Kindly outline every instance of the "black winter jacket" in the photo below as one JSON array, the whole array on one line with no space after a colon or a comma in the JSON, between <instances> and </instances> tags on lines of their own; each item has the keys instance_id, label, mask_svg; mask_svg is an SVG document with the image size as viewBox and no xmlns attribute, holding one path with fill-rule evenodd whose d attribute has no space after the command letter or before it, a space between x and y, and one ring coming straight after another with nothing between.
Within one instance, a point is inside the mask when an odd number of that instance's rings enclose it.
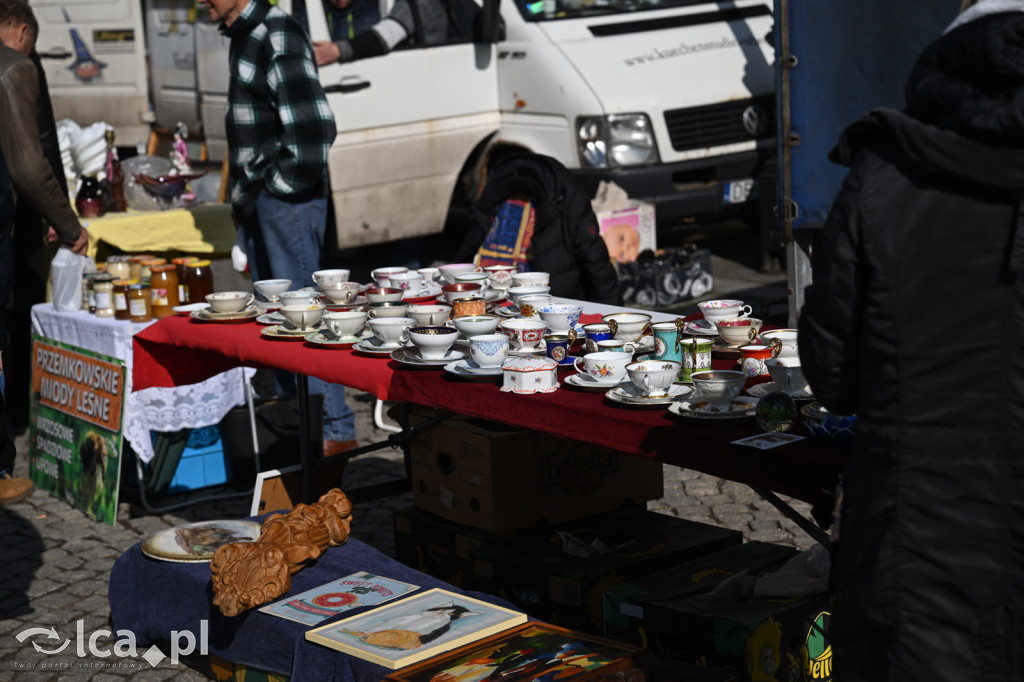
<instances>
[{"instance_id":1,"label":"black winter jacket","mask_svg":"<svg viewBox=\"0 0 1024 682\"><path fill-rule=\"evenodd\" d=\"M554 158L533 154L515 154L501 159L489 172L486 187L472 210L472 227L461 248L456 262L469 262L474 259L485 238L495 216L505 199L522 194L532 201L536 214L531 263L533 270L550 273L551 295L621 306L622 298L617 277L586 192L574 181L564 166Z\"/></svg>"},{"instance_id":2,"label":"black winter jacket","mask_svg":"<svg viewBox=\"0 0 1024 682\"><path fill-rule=\"evenodd\" d=\"M907 111L877 110L846 129L833 156L851 168L813 252L813 281L799 322L802 367L816 396L833 412L859 415L851 458L844 475L844 496L831 580L835 598L831 620L836 679L844 682L938 680L1022 680L1022 635L1024 631L1024 182L1024 13L1012 12L975 20L948 33L923 51L906 87Z\"/></svg>"}]
</instances>

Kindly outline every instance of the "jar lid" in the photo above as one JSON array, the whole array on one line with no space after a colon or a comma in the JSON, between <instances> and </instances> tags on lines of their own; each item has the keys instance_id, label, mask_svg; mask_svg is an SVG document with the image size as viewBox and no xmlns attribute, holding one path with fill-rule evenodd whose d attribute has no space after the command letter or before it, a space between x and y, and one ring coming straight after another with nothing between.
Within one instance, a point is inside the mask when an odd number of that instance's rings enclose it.
<instances>
[{"instance_id":1,"label":"jar lid","mask_svg":"<svg viewBox=\"0 0 1024 682\"><path fill-rule=\"evenodd\" d=\"M195 257L177 257L172 259L172 263L176 265L182 265L190 263L194 261L199 260Z\"/></svg>"},{"instance_id":2,"label":"jar lid","mask_svg":"<svg viewBox=\"0 0 1024 682\"><path fill-rule=\"evenodd\" d=\"M109 273L104 272L100 272L95 274L94 281L99 282L110 282L112 283L115 279L114 275Z\"/></svg>"},{"instance_id":3,"label":"jar lid","mask_svg":"<svg viewBox=\"0 0 1024 682\"><path fill-rule=\"evenodd\" d=\"M138 283L139 279L115 279L113 283L116 286L121 286L128 287L134 284Z\"/></svg>"},{"instance_id":4,"label":"jar lid","mask_svg":"<svg viewBox=\"0 0 1024 682\"><path fill-rule=\"evenodd\" d=\"M188 264L194 267L211 267L211 260L194 260Z\"/></svg>"},{"instance_id":5,"label":"jar lid","mask_svg":"<svg viewBox=\"0 0 1024 682\"><path fill-rule=\"evenodd\" d=\"M130 257L130 262L136 262L141 263L144 261L151 260L155 258L155 256L151 254L144 254L142 255L136 255Z\"/></svg>"},{"instance_id":6,"label":"jar lid","mask_svg":"<svg viewBox=\"0 0 1024 682\"><path fill-rule=\"evenodd\" d=\"M126 255L114 255L107 258L107 263L114 262L129 262L131 257L132 256Z\"/></svg>"},{"instance_id":7,"label":"jar lid","mask_svg":"<svg viewBox=\"0 0 1024 682\"><path fill-rule=\"evenodd\" d=\"M175 270L176 266L172 264L157 264L150 267L151 272L170 272Z\"/></svg>"},{"instance_id":8,"label":"jar lid","mask_svg":"<svg viewBox=\"0 0 1024 682\"><path fill-rule=\"evenodd\" d=\"M140 290L144 289L149 288L147 284L141 283L134 283L129 286L130 291L131 290Z\"/></svg>"},{"instance_id":9,"label":"jar lid","mask_svg":"<svg viewBox=\"0 0 1024 682\"><path fill-rule=\"evenodd\" d=\"M154 266L162 265L166 263L166 259L162 258L154 258L150 259L144 260L140 263L144 266L152 268Z\"/></svg>"}]
</instances>

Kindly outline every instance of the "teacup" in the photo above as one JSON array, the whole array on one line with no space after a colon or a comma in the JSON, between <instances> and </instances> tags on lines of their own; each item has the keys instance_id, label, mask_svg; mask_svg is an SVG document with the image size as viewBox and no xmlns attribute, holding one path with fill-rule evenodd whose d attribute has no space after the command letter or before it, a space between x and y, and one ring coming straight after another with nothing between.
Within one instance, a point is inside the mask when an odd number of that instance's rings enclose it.
<instances>
[{"instance_id":1,"label":"teacup","mask_svg":"<svg viewBox=\"0 0 1024 682\"><path fill-rule=\"evenodd\" d=\"M278 297L282 305L296 305L305 303L311 305L318 303L321 297L321 293L311 288L306 288L298 290L281 292Z\"/></svg>"},{"instance_id":2,"label":"teacup","mask_svg":"<svg viewBox=\"0 0 1024 682\"><path fill-rule=\"evenodd\" d=\"M248 292L236 291L210 293L205 297L206 301L213 310L218 313L234 313L239 312L251 305L254 300L254 295Z\"/></svg>"},{"instance_id":3,"label":"teacup","mask_svg":"<svg viewBox=\"0 0 1024 682\"><path fill-rule=\"evenodd\" d=\"M668 360L682 363L682 347L679 343L683 337L683 328L684 322L680 317L673 321L655 323L651 325L652 333L654 340L654 350L650 359Z\"/></svg>"},{"instance_id":4,"label":"teacup","mask_svg":"<svg viewBox=\"0 0 1024 682\"><path fill-rule=\"evenodd\" d=\"M693 372L710 369L713 343L713 339L705 337L690 337L680 339L682 367L680 380L689 381Z\"/></svg>"},{"instance_id":5,"label":"teacup","mask_svg":"<svg viewBox=\"0 0 1024 682\"><path fill-rule=\"evenodd\" d=\"M452 311L453 317L460 317L470 315L484 315L486 312L486 300L481 296L465 296L467 297L457 298L451 301Z\"/></svg>"},{"instance_id":6,"label":"teacup","mask_svg":"<svg viewBox=\"0 0 1024 682\"><path fill-rule=\"evenodd\" d=\"M698 308L703 314L704 318L710 325L714 326L717 322L728 319L747 317L751 314L752 310L751 306L743 304L743 301L734 299L717 299L698 303Z\"/></svg>"},{"instance_id":7,"label":"teacup","mask_svg":"<svg viewBox=\"0 0 1024 682\"><path fill-rule=\"evenodd\" d=\"M729 318L715 323L722 341L731 346L739 346L754 343L762 325L762 320L755 318L742 317L738 318Z\"/></svg>"},{"instance_id":8,"label":"teacup","mask_svg":"<svg viewBox=\"0 0 1024 682\"><path fill-rule=\"evenodd\" d=\"M439 269L434 267L425 267L417 269L417 272L423 276L425 286L435 286L441 277Z\"/></svg>"},{"instance_id":9,"label":"teacup","mask_svg":"<svg viewBox=\"0 0 1024 682\"><path fill-rule=\"evenodd\" d=\"M578 323L583 310L583 306L576 304L550 304L541 307L537 311L540 319L548 323L550 332L563 333L574 329Z\"/></svg>"},{"instance_id":10,"label":"teacup","mask_svg":"<svg viewBox=\"0 0 1024 682\"><path fill-rule=\"evenodd\" d=\"M370 318L403 317L407 316L409 304L399 301L382 301L384 302L373 303L368 306L368 313Z\"/></svg>"},{"instance_id":11,"label":"teacup","mask_svg":"<svg viewBox=\"0 0 1024 682\"><path fill-rule=\"evenodd\" d=\"M506 294L512 298L513 302L517 305L520 297L528 295L541 295L550 293L550 287L545 285L525 285L523 286L513 286L507 289Z\"/></svg>"},{"instance_id":12,"label":"teacup","mask_svg":"<svg viewBox=\"0 0 1024 682\"><path fill-rule=\"evenodd\" d=\"M407 272L409 268L402 266L393 266L389 267L378 268L371 271L371 276L377 286L381 288L388 288L393 286L390 279L391 275L399 273Z\"/></svg>"},{"instance_id":13,"label":"teacup","mask_svg":"<svg viewBox=\"0 0 1024 682\"><path fill-rule=\"evenodd\" d=\"M773 357L773 349L771 346L758 344L739 345L740 359L739 363L741 371L752 377L761 376L765 376L770 374L764 362Z\"/></svg>"},{"instance_id":14,"label":"teacup","mask_svg":"<svg viewBox=\"0 0 1024 682\"><path fill-rule=\"evenodd\" d=\"M513 286L520 286L537 285L540 286L549 286L550 282L550 274L546 272L534 271L529 272L518 272L513 274Z\"/></svg>"},{"instance_id":15,"label":"teacup","mask_svg":"<svg viewBox=\"0 0 1024 682\"><path fill-rule=\"evenodd\" d=\"M349 280L350 270L346 269L327 269L315 271L312 275L312 280L322 289L324 284L346 282Z\"/></svg>"},{"instance_id":16,"label":"teacup","mask_svg":"<svg viewBox=\"0 0 1024 682\"><path fill-rule=\"evenodd\" d=\"M515 318L502 321L499 326L500 330L508 336L512 347L517 350L534 349L541 340L543 334L547 328L547 323L537 320Z\"/></svg>"},{"instance_id":17,"label":"teacup","mask_svg":"<svg viewBox=\"0 0 1024 682\"><path fill-rule=\"evenodd\" d=\"M586 336L585 348L588 353L598 352L597 342L611 339L612 335L610 326L604 323L594 323L581 326Z\"/></svg>"},{"instance_id":18,"label":"teacup","mask_svg":"<svg viewBox=\"0 0 1024 682\"><path fill-rule=\"evenodd\" d=\"M570 329L567 333L563 332L553 333L547 333L543 335L546 347L545 351L547 356L552 359L561 364L569 364L574 360L570 355L570 351L577 338L576 330Z\"/></svg>"},{"instance_id":19,"label":"teacup","mask_svg":"<svg viewBox=\"0 0 1024 682\"><path fill-rule=\"evenodd\" d=\"M611 351L600 351L575 358L573 362L575 369L579 372L586 375L592 380L603 383L619 383L626 378L626 367L633 361L632 353Z\"/></svg>"},{"instance_id":20,"label":"teacup","mask_svg":"<svg viewBox=\"0 0 1024 682\"><path fill-rule=\"evenodd\" d=\"M327 299L336 304L344 304L351 303L357 296L360 288L360 284L355 282L327 282L319 286Z\"/></svg>"},{"instance_id":21,"label":"teacup","mask_svg":"<svg viewBox=\"0 0 1024 682\"><path fill-rule=\"evenodd\" d=\"M470 354L473 362L480 367L491 368L500 367L507 356L510 344L508 337L503 334L493 333L473 336L469 338Z\"/></svg>"},{"instance_id":22,"label":"teacup","mask_svg":"<svg viewBox=\"0 0 1024 682\"><path fill-rule=\"evenodd\" d=\"M478 283L481 285L481 291L485 293L489 286L489 275L484 272L469 272L465 273L460 273L455 275L455 283L463 282Z\"/></svg>"},{"instance_id":23,"label":"teacup","mask_svg":"<svg viewBox=\"0 0 1024 682\"><path fill-rule=\"evenodd\" d=\"M408 316L416 320L419 326L432 326L444 324L449 318L452 311L451 306L436 304L424 304L420 305L409 305L407 312Z\"/></svg>"},{"instance_id":24,"label":"teacup","mask_svg":"<svg viewBox=\"0 0 1024 682\"><path fill-rule=\"evenodd\" d=\"M425 289L423 275L416 271L407 271L391 274L389 277L392 287L401 289L404 292L419 293Z\"/></svg>"},{"instance_id":25,"label":"teacup","mask_svg":"<svg viewBox=\"0 0 1024 682\"><path fill-rule=\"evenodd\" d=\"M438 267L441 276L448 284L452 284L456 282L455 277L458 274L477 271L477 266L472 263L456 263L452 264L445 264Z\"/></svg>"},{"instance_id":26,"label":"teacup","mask_svg":"<svg viewBox=\"0 0 1024 682\"><path fill-rule=\"evenodd\" d=\"M363 327L368 317L367 313L363 311L352 310L350 311L328 311L323 314L322 319L325 326L334 334L339 337L345 338L354 337Z\"/></svg>"},{"instance_id":27,"label":"teacup","mask_svg":"<svg viewBox=\"0 0 1024 682\"><path fill-rule=\"evenodd\" d=\"M615 313L602 316L602 320L611 328L613 338L621 339L627 341L638 341L651 325L651 314L626 312L624 313Z\"/></svg>"},{"instance_id":28,"label":"teacup","mask_svg":"<svg viewBox=\"0 0 1024 682\"><path fill-rule=\"evenodd\" d=\"M475 282L459 282L442 286L442 292L450 304L454 299L475 295L480 295L482 292L482 284Z\"/></svg>"},{"instance_id":29,"label":"teacup","mask_svg":"<svg viewBox=\"0 0 1024 682\"><path fill-rule=\"evenodd\" d=\"M259 294L263 296L268 302L277 302L280 294L288 290L292 284L292 280L288 279L269 279L254 282L253 286Z\"/></svg>"},{"instance_id":30,"label":"teacup","mask_svg":"<svg viewBox=\"0 0 1024 682\"><path fill-rule=\"evenodd\" d=\"M772 346L774 353L774 357L785 358L799 358L798 343L798 332L794 329L778 329L776 330L766 331L761 333L761 339L764 344Z\"/></svg>"},{"instance_id":31,"label":"teacup","mask_svg":"<svg viewBox=\"0 0 1024 682\"><path fill-rule=\"evenodd\" d=\"M371 287L364 292L370 304L382 302L396 302L401 301L404 292L400 289L396 287Z\"/></svg>"},{"instance_id":32,"label":"teacup","mask_svg":"<svg viewBox=\"0 0 1024 682\"><path fill-rule=\"evenodd\" d=\"M624 352L632 355L636 353L638 347L636 343L613 338L597 341L593 344L597 350L593 352Z\"/></svg>"},{"instance_id":33,"label":"teacup","mask_svg":"<svg viewBox=\"0 0 1024 682\"><path fill-rule=\"evenodd\" d=\"M644 395L652 397L660 397L668 395L668 391L679 374L681 367L679 362L660 360L646 360L626 365L626 372L634 386Z\"/></svg>"},{"instance_id":34,"label":"teacup","mask_svg":"<svg viewBox=\"0 0 1024 682\"><path fill-rule=\"evenodd\" d=\"M472 315L460 316L452 318L452 323L459 332L467 339L474 336L494 334L501 320L497 315L489 314L482 315Z\"/></svg>"},{"instance_id":35,"label":"teacup","mask_svg":"<svg viewBox=\"0 0 1024 682\"><path fill-rule=\"evenodd\" d=\"M552 297L548 294L530 294L519 297L518 304L520 317L531 319L540 319L539 309L552 304Z\"/></svg>"},{"instance_id":36,"label":"teacup","mask_svg":"<svg viewBox=\"0 0 1024 682\"><path fill-rule=\"evenodd\" d=\"M802 364L799 357L767 358L764 363L772 379L779 387L784 392L791 395L802 395L810 393L810 388L802 372Z\"/></svg>"},{"instance_id":37,"label":"teacup","mask_svg":"<svg viewBox=\"0 0 1024 682\"><path fill-rule=\"evenodd\" d=\"M409 329L409 338L420 352L421 358L431 360L439 360L445 357L458 337L458 331L450 327L444 326L417 326Z\"/></svg>"},{"instance_id":38,"label":"teacup","mask_svg":"<svg viewBox=\"0 0 1024 682\"><path fill-rule=\"evenodd\" d=\"M506 290L512 285L514 272L518 272L516 266L503 265L484 266L484 272L487 273L490 286L494 289L499 291Z\"/></svg>"},{"instance_id":39,"label":"teacup","mask_svg":"<svg viewBox=\"0 0 1024 682\"><path fill-rule=\"evenodd\" d=\"M311 329L317 325L320 321L324 311L324 307L316 304L311 305L307 304L293 304L284 306L279 310L289 325L297 329Z\"/></svg>"},{"instance_id":40,"label":"teacup","mask_svg":"<svg viewBox=\"0 0 1024 682\"><path fill-rule=\"evenodd\" d=\"M382 346L398 348L409 340L409 330L415 323L415 319L404 317L389 317L385 318L370 318L367 323L371 330Z\"/></svg>"},{"instance_id":41,"label":"teacup","mask_svg":"<svg viewBox=\"0 0 1024 682\"><path fill-rule=\"evenodd\" d=\"M732 401L744 387L748 377L744 372L731 370L706 370L695 372L690 376L697 393L697 400L706 401L710 410L726 410Z\"/></svg>"}]
</instances>

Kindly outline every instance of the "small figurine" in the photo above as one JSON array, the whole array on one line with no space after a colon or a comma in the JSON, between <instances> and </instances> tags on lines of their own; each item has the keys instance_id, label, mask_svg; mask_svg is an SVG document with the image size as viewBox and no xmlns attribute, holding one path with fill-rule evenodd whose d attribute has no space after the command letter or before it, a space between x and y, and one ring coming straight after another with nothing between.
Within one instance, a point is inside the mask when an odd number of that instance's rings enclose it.
<instances>
[{"instance_id":1,"label":"small figurine","mask_svg":"<svg viewBox=\"0 0 1024 682\"><path fill-rule=\"evenodd\" d=\"M175 127L171 152L170 157L174 167L172 174L188 174L192 172L188 152L186 141L188 137L188 127L182 122L178 122Z\"/></svg>"}]
</instances>

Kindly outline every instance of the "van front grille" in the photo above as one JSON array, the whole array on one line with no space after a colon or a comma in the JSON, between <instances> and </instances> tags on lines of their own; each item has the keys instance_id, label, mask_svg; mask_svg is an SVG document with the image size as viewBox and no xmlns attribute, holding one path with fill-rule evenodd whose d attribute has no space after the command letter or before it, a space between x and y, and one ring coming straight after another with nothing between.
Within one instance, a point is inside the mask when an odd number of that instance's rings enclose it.
<instances>
[{"instance_id":1,"label":"van front grille","mask_svg":"<svg viewBox=\"0 0 1024 682\"><path fill-rule=\"evenodd\" d=\"M704 106L674 110L665 112L665 120L673 149L680 151L759 140L770 139L775 136L774 96L764 96ZM748 120L744 122L745 115Z\"/></svg>"}]
</instances>

